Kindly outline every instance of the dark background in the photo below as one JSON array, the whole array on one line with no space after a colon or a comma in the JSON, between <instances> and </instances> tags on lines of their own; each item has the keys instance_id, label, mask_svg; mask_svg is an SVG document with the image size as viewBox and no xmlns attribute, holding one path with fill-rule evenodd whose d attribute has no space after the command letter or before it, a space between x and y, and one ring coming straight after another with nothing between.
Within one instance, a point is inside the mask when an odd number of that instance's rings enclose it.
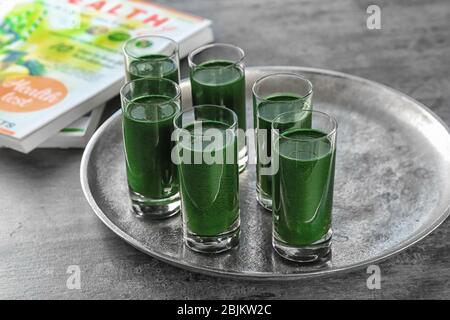
<instances>
[{"instance_id":1,"label":"dark background","mask_svg":"<svg viewBox=\"0 0 450 320\"><path fill-rule=\"evenodd\" d=\"M366 286L366 270L301 281L275 282L248 282L209 277L181 270L142 254L118 238L98 220L84 199L79 182L79 165L83 150L37 150L28 155L0 148L0 298L106 298L149 298L153 299L216 298L270 298L450 298L450 222L446 222L428 237L413 247L381 264L382 290L368 290ZM212 19L216 41L232 43L246 50L248 66L271 65L309 66L342 71L377 81L409 94L435 111L446 123L450 125L450 4L448 0L425 1L417 0L376 1L334 0L285 1L237 0L218 1L207 0L155 1L185 11ZM366 9L371 3L381 6L382 30L368 30L366 26ZM79 265L81 269L81 290L69 290L66 286L68 265ZM118 98L109 103L105 117L119 107ZM186 64L183 60L183 77L186 77Z\"/></svg>"}]
</instances>

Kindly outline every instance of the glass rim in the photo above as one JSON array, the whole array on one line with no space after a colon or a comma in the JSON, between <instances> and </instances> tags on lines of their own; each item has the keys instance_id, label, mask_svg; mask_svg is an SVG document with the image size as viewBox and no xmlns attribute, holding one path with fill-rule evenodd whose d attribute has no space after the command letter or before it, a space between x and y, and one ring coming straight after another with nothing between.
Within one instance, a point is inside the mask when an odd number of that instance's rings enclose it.
<instances>
[{"instance_id":1,"label":"glass rim","mask_svg":"<svg viewBox=\"0 0 450 320\"><path fill-rule=\"evenodd\" d=\"M178 119L189 112L191 112L198 108L212 107L220 109L225 110L231 114L233 118L233 123L230 125L227 124L227 129L232 129L237 128L238 122L238 118L235 112L232 110L224 106L211 104L203 104L199 105L196 105L192 107L185 109L183 109L174 117L173 122L175 129L184 130L185 130L185 127L181 127L176 123Z\"/></svg>"},{"instance_id":2,"label":"glass rim","mask_svg":"<svg viewBox=\"0 0 450 320\"><path fill-rule=\"evenodd\" d=\"M235 45L226 43L210 43L212 44L207 44L199 47L189 53L188 58L188 63L190 67L198 67L199 65L193 62L193 60L194 56L203 51L216 47L224 47L234 49L238 52L239 52L240 58L236 60L232 61L232 64L220 68L230 68L235 66L242 62L245 58L245 53L243 49Z\"/></svg>"},{"instance_id":3,"label":"glass rim","mask_svg":"<svg viewBox=\"0 0 450 320\"><path fill-rule=\"evenodd\" d=\"M290 121L282 122L276 121L276 120L284 115L294 114L298 114L302 112L308 112L312 114L319 114L328 118L332 124L332 128L325 136L321 137L304 139L298 138L283 137L284 139L296 141L312 141L323 140L324 138L328 139L332 136L336 134L338 126L336 119L332 116L324 112L315 110L307 109L308 110L296 111L291 111L282 113L275 118L272 122L271 129L272 130L281 138L282 134L276 132L279 130L275 128L275 124L280 124L299 121L299 120Z\"/></svg>"},{"instance_id":4,"label":"glass rim","mask_svg":"<svg viewBox=\"0 0 450 320\"><path fill-rule=\"evenodd\" d=\"M179 49L179 47L178 42L173 39L166 36L158 35L149 34L145 35L142 35L130 38L123 44L122 49L123 54L132 58L136 60L145 61L146 59L141 56L137 56L133 54L130 53L126 48L130 45L131 41L135 41L146 38L157 38L166 40L174 44L174 48L173 53L168 56L168 57L172 57L178 53ZM152 60L154 61L162 61L168 58L166 57L162 57L160 58L156 58Z\"/></svg>"},{"instance_id":5,"label":"glass rim","mask_svg":"<svg viewBox=\"0 0 450 320\"><path fill-rule=\"evenodd\" d=\"M252 92L255 97L262 101L267 102L272 102L272 101L266 98L262 97L255 92L256 88L256 86L260 84L260 83L268 78L275 76L288 76L296 78L306 82L308 86L308 92L304 95L301 96L296 99L287 101L286 102L290 102L295 101L302 100L312 95L313 93L313 86L310 80L305 77L304 75L296 73L288 72L278 72L276 73L271 73L267 75L261 77L257 79L254 83L252 87ZM283 102L285 101L276 101L279 102Z\"/></svg>"},{"instance_id":6,"label":"glass rim","mask_svg":"<svg viewBox=\"0 0 450 320\"><path fill-rule=\"evenodd\" d=\"M181 97L181 89L179 85L179 84L172 80L164 78L140 78L138 79L134 79L127 82L122 86L119 92L120 94L121 99L125 99L127 103L131 102L133 101L127 98L125 93L124 92L127 87L131 86L131 84L143 81L148 82L156 81L160 81L168 83L174 86L176 90L176 94L175 96L170 98L170 100L152 103L150 104L155 105L160 105L170 103L180 99ZM135 104L140 105L148 105L148 103L140 103L138 102Z\"/></svg>"}]
</instances>

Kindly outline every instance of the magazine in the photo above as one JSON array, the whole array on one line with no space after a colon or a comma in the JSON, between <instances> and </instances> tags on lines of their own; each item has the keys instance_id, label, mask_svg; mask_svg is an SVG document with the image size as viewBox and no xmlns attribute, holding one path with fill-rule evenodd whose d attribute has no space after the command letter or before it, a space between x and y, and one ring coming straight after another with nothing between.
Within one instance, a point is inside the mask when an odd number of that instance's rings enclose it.
<instances>
[{"instance_id":1,"label":"magazine","mask_svg":"<svg viewBox=\"0 0 450 320\"><path fill-rule=\"evenodd\" d=\"M0 0L0 144L24 152L29 152L70 124L117 94L124 80L123 58L121 49L125 41L134 36L145 34L156 34L168 36L180 43L180 56L185 56L188 52L201 45L212 41L211 21L148 2L108 0L56 0L4 1Z\"/></svg>"}]
</instances>

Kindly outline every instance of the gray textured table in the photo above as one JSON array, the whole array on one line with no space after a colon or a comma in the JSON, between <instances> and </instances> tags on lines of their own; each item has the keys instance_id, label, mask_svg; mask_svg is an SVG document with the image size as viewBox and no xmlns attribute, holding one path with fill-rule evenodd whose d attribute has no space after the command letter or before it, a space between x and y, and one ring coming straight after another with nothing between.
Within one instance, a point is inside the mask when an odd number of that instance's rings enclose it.
<instances>
[{"instance_id":1,"label":"gray textured table","mask_svg":"<svg viewBox=\"0 0 450 320\"><path fill-rule=\"evenodd\" d=\"M366 284L367 274L365 270L330 277L301 281L276 283L236 281L199 275L178 269L146 256L126 244L105 227L92 212L84 199L79 182L79 166L82 150L37 150L28 155L0 149L0 298L92 298L148 298L152 299L219 298L421 298L450 298L450 221L446 222L432 234L415 246L381 264L382 281L380 290L368 290ZM316 0L302 1L226 1L193 0L189 1L166 1L167 5L213 19L216 41L233 43L246 49L248 65L298 65L333 69L357 75L386 84L406 93L429 106L450 126L450 4L447 0L427 1L410 0L375 2L382 8L382 30L370 30L366 29L366 7L374 1L320 1ZM81 268L81 290L67 289L67 267L76 264ZM115 98L109 105L107 114L111 114L119 104Z\"/></svg>"}]
</instances>

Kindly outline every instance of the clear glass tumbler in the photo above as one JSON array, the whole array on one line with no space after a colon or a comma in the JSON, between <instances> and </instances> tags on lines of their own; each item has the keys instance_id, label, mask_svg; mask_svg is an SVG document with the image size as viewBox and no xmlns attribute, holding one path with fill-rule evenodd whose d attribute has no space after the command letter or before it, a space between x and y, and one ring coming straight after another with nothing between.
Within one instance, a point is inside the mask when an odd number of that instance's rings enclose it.
<instances>
[{"instance_id":1,"label":"clear glass tumbler","mask_svg":"<svg viewBox=\"0 0 450 320\"><path fill-rule=\"evenodd\" d=\"M122 117L127 176L132 207L133 211L138 215L153 218L166 218L179 212L180 205L178 179L176 166L171 160L171 153L175 143L171 140L174 129L173 122L174 116L180 112L180 102L181 91L179 86L174 81L162 78L146 79L133 80L124 85L120 91L122 107Z\"/></svg>"},{"instance_id":2,"label":"clear glass tumbler","mask_svg":"<svg viewBox=\"0 0 450 320\"><path fill-rule=\"evenodd\" d=\"M239 169L241 173L247 165L248 157L247 145L245 133L246 127L246 94L245 77L244 52L241 48L228 44L216 43L203 46L195 50L189 54L188 58L190 69L190 75L193 105L210 104L224 106L234 111L238 117L238 131Z\"/></svg>"},{"instance_id":3,"label":"clear glass tumbler","mask_svg":"<svg viewBox=\"0 0 450 320\"><path fill-rule=\"evenodd\" d=\"M311 101L313 93L313 87L310 81L304 77L300 75L292 73L276 73L262 77L255 82L252 89L253 97L253 105L254 127L256 131L256 140L257 162L256 168L257 178L257 200L266 210L272 210L272 185L271 162L271 129L272 121L278 116L283 113L291 111L300 111L306 109L312 109Z\"/></svg>"},{"instance_id":4,"label":"clear glass tumbler","mask_svg":"<svg viewBox=\"0 0 450 320\"><path fill-rule=\"evenodd\" d=\"M174 122L176 130L175 135L177 147L173 160L177 162L182 204L184 239L186 245L191 249L198 252L215 253L225 251L234 247L239 244L240 222L239 195L239 175L237 155L237 130L238 122L236 114L231 110L222 106L208 105L201 105L182 112L174 118Z\"/></svg>"},{"instance_id":5,"label":"clear glass tumbler","mask_svg":"<svg viewBox=\"0 0 450 320\"><path fill-rule=\"evenodd\" d=\"M274 170L272 185L273 207L273 246L276 252L286 259L302 262L311 262L327 260L331 251L333 190L334 180L336 145L337 124L334 118L322 112L305 110L284 113L274 119L272 126L272 159Z\"/></svg>"},{"instance_id":6,"label":"clear glass tumbler","mask_svg":"<svg viewBox=\"0 0 450 320\"><path fill-rule=\"evenodd\" d=\"M148 35L135 37L130 39L124 44L123 49L125 60L126 81L142 78L165 78L173 81L179 83L179 59L178 44L173 40L164 36Z\"/></svg>"}]
</instances>

